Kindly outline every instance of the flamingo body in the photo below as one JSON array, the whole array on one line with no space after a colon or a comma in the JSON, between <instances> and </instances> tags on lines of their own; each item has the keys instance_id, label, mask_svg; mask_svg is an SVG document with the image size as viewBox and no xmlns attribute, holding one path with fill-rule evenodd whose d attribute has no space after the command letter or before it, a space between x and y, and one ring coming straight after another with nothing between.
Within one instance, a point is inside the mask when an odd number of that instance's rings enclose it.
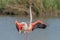
<instances>
[{"instance_id":1,"label":"flamingo body","mask_svg":"<svg viewBox=\"0 0 60 40\"><path fill-rule=\"evenodd\" d=\"M33 31L35 29L40 28L44 28L42 29L46 28L46 25L40 20L38 20L32 23L31 24L31 27L29 27L30 24L28 24L24 22L19 23L18 21L15 22L17 30L19 31L19 30L23 31L21 30L26 31Z\"/></svg>"}]
</instances>

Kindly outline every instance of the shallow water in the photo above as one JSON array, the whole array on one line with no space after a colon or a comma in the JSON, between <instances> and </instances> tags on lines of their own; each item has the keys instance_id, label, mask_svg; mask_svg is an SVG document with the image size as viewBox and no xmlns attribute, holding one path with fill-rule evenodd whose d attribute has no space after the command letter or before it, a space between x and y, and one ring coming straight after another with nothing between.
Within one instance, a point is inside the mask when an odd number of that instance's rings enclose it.
<instances>
[{"instance_id":1,"label":"shallow water","mask_svg":"<svg viewBox=\"0 0 60 40\"><path fill-rule=\"evenodd\" d=\"M40 20L42 20L47 24L47 28L45 29L36 29L32 32L30 33L28 33L28 40L60 40L60 18L52 18L48 19L44 19L46 20L42 19ZM20 23L21 22L24 21L28 23L29 23L29 19L25 18L21 18L11 17L6 16L8 17L4 16L6 17L0 17L0 40L25 40L24 36L25 37L26 36L22 33L23 34L19 34L15 26L15 20L18 19Z\"/></svg>"}]
</instances>

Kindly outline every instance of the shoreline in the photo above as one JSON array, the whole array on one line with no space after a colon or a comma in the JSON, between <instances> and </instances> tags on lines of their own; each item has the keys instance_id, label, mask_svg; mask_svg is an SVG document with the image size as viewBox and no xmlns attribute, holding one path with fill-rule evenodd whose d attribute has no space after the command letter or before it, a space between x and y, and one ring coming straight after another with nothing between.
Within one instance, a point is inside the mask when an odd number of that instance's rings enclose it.
<instances>
[{"instance_id":1,"label":"shoreline","mask_svg":"<svg viewBox=\"0 0 60 40\"><path fill-rule=\"evenodd\" d=\"M18 17L21 18L19 17L25 18L23 17L30 18L29 16L19 15L0 15L0 17L6 17L4 16L11 17ZM33 18L60 18L58 15L57 17L55 16L50 17L52 16L47 17L49 16L41 17L43 16L38 17L34 16L36 17L33 16Z\"/></svg>"}]
</instances>

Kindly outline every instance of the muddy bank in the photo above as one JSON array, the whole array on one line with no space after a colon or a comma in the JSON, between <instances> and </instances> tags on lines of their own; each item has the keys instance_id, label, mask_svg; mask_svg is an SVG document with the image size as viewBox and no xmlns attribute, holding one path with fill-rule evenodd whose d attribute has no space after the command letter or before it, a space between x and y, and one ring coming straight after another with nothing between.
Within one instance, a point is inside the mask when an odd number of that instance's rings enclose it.
<instances>
[{"instance_id":1,"label":"muddy bank","mask_svg":"<svg viewBox=\"0 0 60 40\"><path fill-rule=\"evenodd\" d=\"M29 17L30 16L29 9L30 8L26 8L22 7L21 9L21 5L18 9L18 7L8 6L7 7L0 9L0 15L11 16L16 16L25 17ZM43 11L43 12L39 14L37 11L32 10L32 13L33 17L38 17L45 18L56 17L60 17L60 10L55 11L57 12L53 12L51 13L52 12L47 12Z\"/></svg>"}]
</instances>

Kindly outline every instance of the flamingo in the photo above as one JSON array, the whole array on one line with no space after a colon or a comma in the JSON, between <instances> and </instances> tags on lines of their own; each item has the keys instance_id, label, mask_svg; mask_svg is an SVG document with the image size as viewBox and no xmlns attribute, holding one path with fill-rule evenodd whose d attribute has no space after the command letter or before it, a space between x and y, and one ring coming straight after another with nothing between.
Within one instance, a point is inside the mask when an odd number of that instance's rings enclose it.
<instances>
[{"instance_id":1,"label":"flamingo","mask_svg":"<svg viewBox=\"0 0 60 40\"><path fill-rule=\"evenodd\" d=\"M32 31L37 28L44 28L42 29L46 28L46 24L44 24L44 22L40 20L38 20L34 22L32 22L32 15L31 8L31 4L30 7L30 23L28 25L26 22L22 22L20 23L16 20L15 22L17 30L21 33L22 31L27 32Z\"/></svg>"}]
</instances>

